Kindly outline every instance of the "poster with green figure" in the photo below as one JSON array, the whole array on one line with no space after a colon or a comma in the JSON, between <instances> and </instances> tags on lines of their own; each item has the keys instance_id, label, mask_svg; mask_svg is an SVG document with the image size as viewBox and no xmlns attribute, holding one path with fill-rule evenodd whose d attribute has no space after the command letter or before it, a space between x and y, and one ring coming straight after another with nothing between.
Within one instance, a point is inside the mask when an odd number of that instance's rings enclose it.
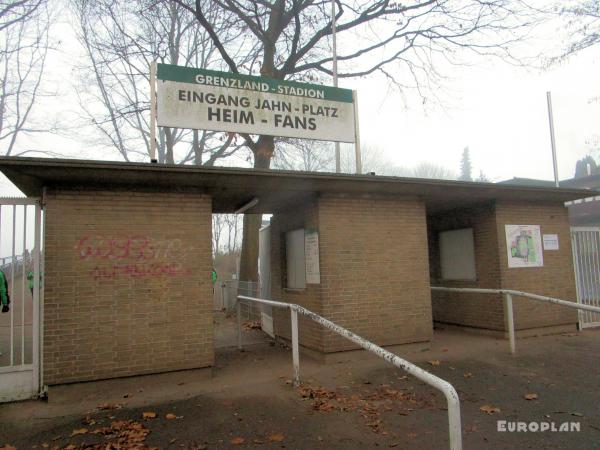
<instances>
[{"instance_id":1,"label":"poster with green figure","mask_svg":"<svg viewBox=\"0 0 600 450\"><path fill-rule=\"evenodd\" d=\"M508 264L509 268L535 267L543 267L543 257L540 225L505 225L508 259Z\"/></svg>"}]
</instances>

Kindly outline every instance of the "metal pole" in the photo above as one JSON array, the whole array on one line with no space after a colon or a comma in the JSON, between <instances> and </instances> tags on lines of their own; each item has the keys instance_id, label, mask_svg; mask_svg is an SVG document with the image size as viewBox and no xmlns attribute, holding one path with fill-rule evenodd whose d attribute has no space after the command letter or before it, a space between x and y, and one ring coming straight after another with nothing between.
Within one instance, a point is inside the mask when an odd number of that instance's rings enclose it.
<instances>
[{"instance_id":1,"label":"metal pole","mask_svg":"<svg viewBox=\"0 0 600 450\"><path fill-rule=\"evenodd\" d=\"M512 355L515 355L516 351L515 341L514 320L513 311L512 294L506 293L504 297L505 303L505 309L506 321L508 329L509 340L510 350Z\"/></svg>"},{"instance_id":2,"label":"metal pole","mask_svg":"<svg viewBox=\"0 0 600 450\"><path fill-rule=\"evenodd\" d=\"M238 349L242 351L242 335L241 314L241 303L240 301L236 299L236 314L237 318L238 336Z\"/></svg>"},{"instance_id":3,"label":"metal pole","mask_svg":"<svg viewBox=\"0 0 600 450\"><path fill-rule=\"evenodd\" d=\"M14 302L15 274L15 270L16 256L15 257L16 250L15 245L16 247L16 204L13 205L12 217L13 221L12 226L12 247L11 270L11 284L10 288L11 292L10 294L13 302ZM10 309L10 365L13 366L14 364L14 308L15 304L14 303Z\"/></svg>"},{"instance_id":4,"label":"metal pole","mask_svg":"<svg viewBox=\"0 0 600 450\"><path fill-rule=\"evenodd\" d=\"M337 55L336 28L335 1L336 0L331 0L331 6L332 28L332 40L333 62L333 78L334 86L338 88L338 78ZM339 142L335 142L335 165L336 173L341 173L340 143Z\"/></svg>"},{"instance_id":5,"label":"metal pole","mask_svg":"<svg viewBox=\"0 0 600 450\"><path fill-rule=\"evenodd\" d=\"M291 312L291 321L292 343L293 365L293 386L297 388L300 384L299 352L298 333L298 317L296 309L292 307L290 310Z\"/></svg>"},{"instance_id":6,"label":"metal pole","mask_svg":"<svg viewBox=\"0 0 600 450\"><path fill-rule=\"evenodd\" d=\"M358 106L357 91L353 90L354 115L355 123L355 151L356 171L357 175L362 173L362 167L360 141L359 123Z\"/></svg>"},{"instance_id":7,"label":"metal pole","mask_svg":"<svg viewBox=\"0 0 600 450\"><path fill-rule=\"evenodd\" d=\"M549 123L551 143L553 163L555 186L559 188L559 183L556 152L555 137L553 118L552 105L551 93L549 90L547 93L547 101L548 109Z\"/></svg>"},{"instance_id":8,"label":"metal pole","mask_svg":"<svg viewBox=\"0 0 600 450\"><path fill-rule=\"evenodd\" d=\"M152 61L150 68L150 135L150 153L151 163L157 163L156 154L156 111L157 113L156 104L156 73L157 67L155 61Z\"/></svg>"},{"instance_id":9,"label":"metal pole","mask_svg":"<svg viewBox=\"0 0 600 450\"><path fill-rule=\"evenodd\" d=\"M26 253L27 239L27 205L23 205L23 249L22 253L23 257L22 263L21 296L21 365L25 365L25 304L26 282L27 273L26 270L26 266L27 262L25 258Z\"/></svg>"},{"instance_id":10,"label":"metal pole","mask_svg":"<svg viewBox=\"0 0 600 450\"><path fill-rule=\"evenodd\" d=\"M41 209L39 203L35 205L34 228L34 232L33 263L33 271L34 277L33 282L32 335L32 361L34 368L34 389L39 392L42 385L41 348L41 333L40 322L41 318L40 299L40 292L41 266L40 262L41 256Z\"/></svg>"}]
</instances>

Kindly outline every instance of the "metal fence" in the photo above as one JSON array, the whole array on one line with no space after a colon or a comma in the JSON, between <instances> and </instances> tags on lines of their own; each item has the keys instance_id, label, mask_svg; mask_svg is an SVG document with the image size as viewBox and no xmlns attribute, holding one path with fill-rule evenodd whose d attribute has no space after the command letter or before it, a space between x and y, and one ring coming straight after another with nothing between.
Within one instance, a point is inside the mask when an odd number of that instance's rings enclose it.
<instances>
[{"instance_id":1,"label":"metal fence","mask_svg":"<svg viewBox=\"0 0 600 450\"><path fill-rule=\"evenodd\" d=\"M324 327L355 343L364 349L372 353L412 375L423 382L441 391L444 395L447 402L450 449L455 450L462 449L460 402L457 392L451 384L369 341L297 304L280 302L241 295L238 295L236 304L238 327L238 347L242 349L242 302L277 308L289 309L291 314L291 325L293 368L293 380L294 386L298 386L300 382L300 369L298 331L298 313L304 315Z\"/></svg>"},{"instance_id":2,"label":"metal fence","mask_svg":"<svg viewBox=\"0 0 600 450\"><path fill-rule=\"evenodd\" d=\"M236 304L236 300L239 295L250 297L259 297L260 293L260 286L258 282L248 281L238 281L236 296L234 298L234 307ZM243 319L249 321L261 321L261 316L262 308L260 304L246 303L248 304L242 305L241 311Z\"/></svg>"},{"instance_id":3,"label":"metal fence","mask_svg":"<svg viewBox=\"0 0 600 450\"><path fill-rule=\"evenodd\" d=\"M0 314L0 402L19 400L31 398L38 394L42 384L40 328L41 302L41 251L42 241L41 237L42 217L40 204L37 199L19 198L0 198L0 252L3 256L0 267L8 289L2 296L2 314Z\"/></svg>"},{"instance_id":4,"label":"metal fence","mask_svg":"<svg viewBox=\"0 0 600 450\"><path fill-rule=\"evenodd\" d=\"M596 227L571 227L571 236L577 293L578 302L584 305L595 306L600 307L600 228ZM590 311L579 310L579 323L581 328L600 326L600 314Z\"/></svg>"}]
</instances>

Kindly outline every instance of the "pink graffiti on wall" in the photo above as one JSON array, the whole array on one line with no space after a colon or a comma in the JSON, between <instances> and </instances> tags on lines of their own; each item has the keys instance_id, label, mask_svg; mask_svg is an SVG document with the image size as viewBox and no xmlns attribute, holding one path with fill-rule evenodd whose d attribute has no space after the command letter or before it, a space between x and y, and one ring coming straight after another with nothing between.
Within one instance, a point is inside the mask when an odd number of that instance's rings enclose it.
<instances>
[{"instance_id":1,"label":"pink graffiti on wall","mask_svg":"<svg viewBox=\"0 0 600 450\"><path fill-rule=\"evenodd\" d=\"M81 259L104 260L153 260L162 258L169 259L179 259L185 257L188 249L184 249L180 239L160 240L155 239L148 236L134 236L118 238L99 236L85 236L79 240L75 248Z\"/></svg>"},{"instance_id":2,"label":"pink graffiti on wall","mask_svg":"<svg viewBox=\"0 0 600 450\"><path fill-rule=\"evenodd\" d=\"M183 268L180 263L163 264L156 263L150 264L115 264L110 267L101 267L97 266L92 269L92 274L95 279L113 279L119 277L130 277L134 278L155 277L165 276L174 277L186 275L190 274L191 270Z\"/></svg>"},{"instance_id":3,"label":"pink graffiti on wall","mask_svg":"<svg viewBox=\"0 0 600 450\"><path fill-rule=\"evenodd\" d=\"M119 277L130 277L135 278L168 276L173 277L187 275L192 271L183 267L181 262L188 252L190 248L184 248L181 239L160 240L147 236L109 237L97 235L83 236L77 243L75 249L80 260L86 260L99 262L115 262L111 265L96 265L91 271L91 275L96 279L111 279Z\"/></svg>"}]
</instances>

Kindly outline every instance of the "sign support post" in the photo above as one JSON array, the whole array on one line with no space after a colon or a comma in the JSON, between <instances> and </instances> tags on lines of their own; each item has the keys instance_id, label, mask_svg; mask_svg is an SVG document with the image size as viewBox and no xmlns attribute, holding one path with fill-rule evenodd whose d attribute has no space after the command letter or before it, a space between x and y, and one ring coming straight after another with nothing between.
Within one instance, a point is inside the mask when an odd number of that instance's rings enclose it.
<instances>
[{"instance_id":1,"label":"sign support post","mask_svg":"<svg viewBox=\"0 0 600 450\"><path fill-rule=\"evenodd\" d=\"M332 39L333 65L333 77L334 87L338 88L338 75L337 58L336 25L335 4L335 0L331 0ZM337 140L335 143L335 169L336 173L341 173L341 159L340 144Z\"/></svg>"},{"instance_id":2,"label":"sign support post","mask_svg":"<svg viewBox=\"0 0 600 450\"><path fill-rule=\"evenodd\" d=\"M555 186L559 188L559 183L557 163L556 148L555 139L554 126L552 106L551 92L547 90L547 102L548 110L549 124L551 144L553 164L554 176L555 182Z\"/></svg>"},{"instance_id":3,"label":"sign support post","mask_svg":"<svg viewBox=\"0 0 600 450\"><path fill-rule=\"evenodd\" d=\"M361 147L360 142L359 121L358 108L357 91L353 90L354 113L355 135L355 154L356 174L361 174L362 172Z\"/></svg>"},{"instance_id":4,"label":"sign support post","mask_svg":"<svg viewBox=\"0 0 600 450\"><path fill-rule=\"evenodd\" d=\"M151 163L157 163L156 154L156 116L157 112L156 103L157 102L156 95L156 76L157 66L155 61L152 61L150 68L150 136L150 155Z\"/></svg>"}]
</instances>

